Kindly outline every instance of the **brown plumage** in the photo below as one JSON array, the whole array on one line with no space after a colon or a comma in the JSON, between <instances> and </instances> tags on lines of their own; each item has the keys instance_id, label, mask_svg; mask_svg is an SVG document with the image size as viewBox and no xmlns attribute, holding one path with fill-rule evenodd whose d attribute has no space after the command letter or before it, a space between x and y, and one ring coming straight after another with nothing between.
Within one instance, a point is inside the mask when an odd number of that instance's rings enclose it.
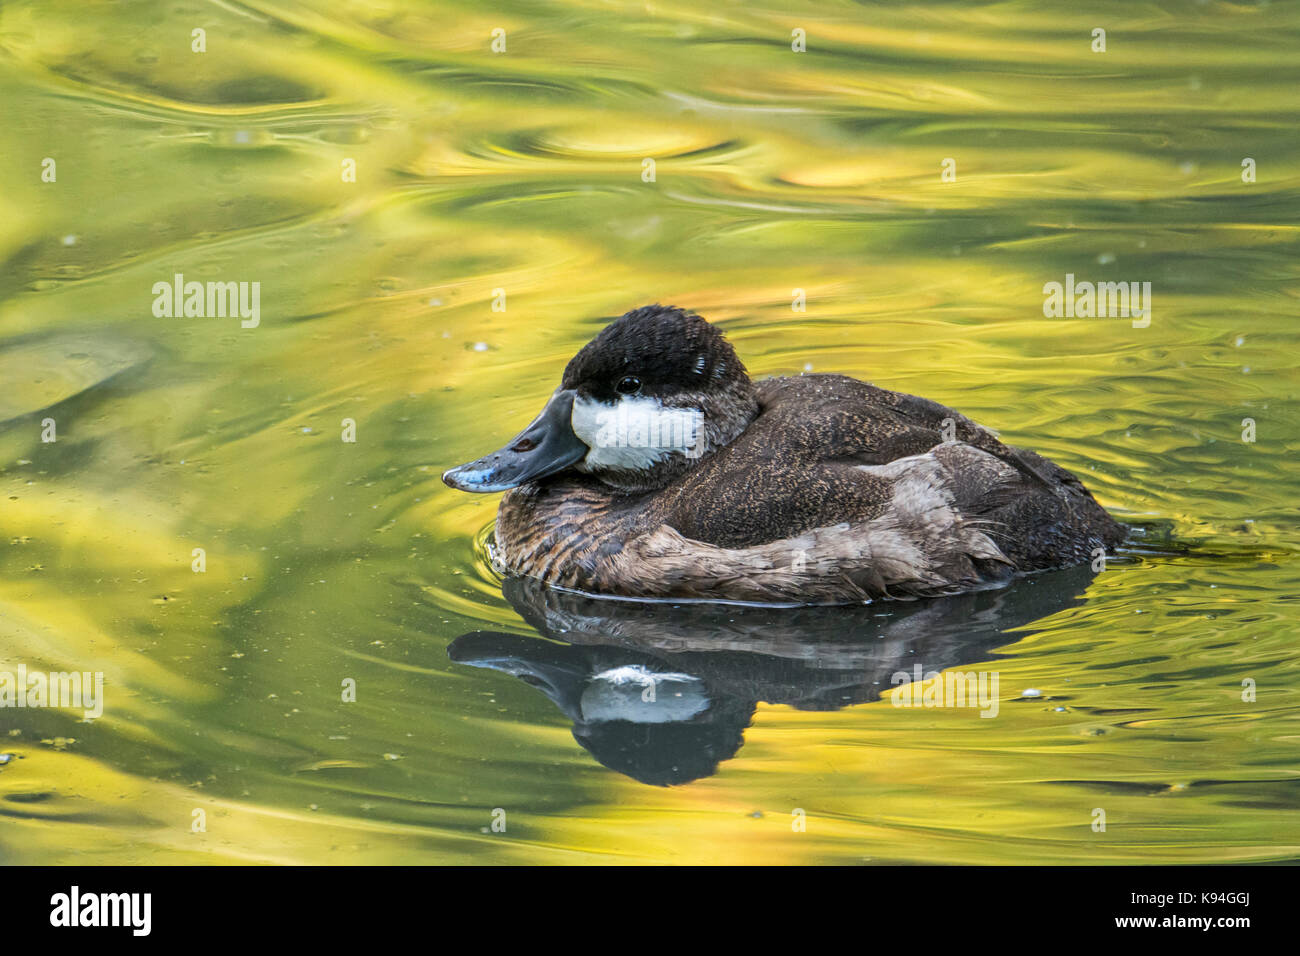
<instances>
[{"instance_id":1,"label":"brown plumage","mask_svg":"<svg viewBox=\"0 0 1300 956\"><path fill-rule=\"evenodd\" d=\"M643 464L634 454L583 473L593 454L507 492L498 513L494 557L508 571L580 591L621 596L821 604L954 593L1000 583L1017 574L1078 564L1122 541L1124 529L1101 508L1073 475L1032 452L1011 447L949 407L838 375L809 375L752 383L722 335L697 316L657 306L638 310L615 322L571 362L563 387L574 396L574 418L615 404L633 379L638 408L702 409L703 423L695 453L648 451ZM467 465L448 473L448 483L468 488ZM481 459L471 477L482 485L485 465ZM637 352L644 342L654 343L654 355ZM690 372L706 362L713 374Z\"/></svg>"}]
</instances>

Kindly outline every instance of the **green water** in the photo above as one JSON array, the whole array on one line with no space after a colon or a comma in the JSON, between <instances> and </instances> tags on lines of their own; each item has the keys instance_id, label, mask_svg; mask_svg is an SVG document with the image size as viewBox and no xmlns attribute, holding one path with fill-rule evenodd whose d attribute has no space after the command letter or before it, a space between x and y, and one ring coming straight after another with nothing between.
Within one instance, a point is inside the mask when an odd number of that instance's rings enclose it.
<instances>
[{"instance_id":1,"label":"green water","mask_svg":"<svg viewBox=\"0 0 1300 956\"><path fill-rule=\"evenodd\" d=\"M1300 858L1297 472L1300 9L1290 3L506 3L42 2L0 6L0 670L103 672L104 715L89 723L71 708L0 710L0 862L22 863L437 862L1234 862ZM835 613L589 605L500 582L484 556L497 496L464 496L441 485L440 471L497 447L536 413L570 355L613 315L655 300L690 307L723 325L755 376L835 370L945 402L1079 473L1100 500L1146 536L1105 571L1047 575L990 595ZM593 675L621 667L677 672L688 719L658 728L589 720ZM915 665L999 674L996 718L973 708L897 708L890 675ZM1152 283L1150 320L1044 317L1044 283L1078 280ZM188 282L260 282L258 325L232 317L157 317L153 288L181 273Z\"/></svg>"}]
</instances>

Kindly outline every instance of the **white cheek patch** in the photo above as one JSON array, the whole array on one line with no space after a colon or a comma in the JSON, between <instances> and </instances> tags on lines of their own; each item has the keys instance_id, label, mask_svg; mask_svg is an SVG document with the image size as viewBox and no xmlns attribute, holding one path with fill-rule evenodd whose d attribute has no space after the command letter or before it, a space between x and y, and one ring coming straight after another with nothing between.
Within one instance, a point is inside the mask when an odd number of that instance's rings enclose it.
<instances>
[{"instance_id":1,"label":"white cheek patch","mask_svg":"<svg viewBox=\"0 0 1300 956\"><path fill-rule=\"evenodd\" d=\"M645 470L676 452L693 457L702 433L703 414L699 409L669 407L650 397L626 396L610 405L579 396L574 399L571 422L574 432L590 449L581 466L585 470Z\"/></svg>"}]
</instances>

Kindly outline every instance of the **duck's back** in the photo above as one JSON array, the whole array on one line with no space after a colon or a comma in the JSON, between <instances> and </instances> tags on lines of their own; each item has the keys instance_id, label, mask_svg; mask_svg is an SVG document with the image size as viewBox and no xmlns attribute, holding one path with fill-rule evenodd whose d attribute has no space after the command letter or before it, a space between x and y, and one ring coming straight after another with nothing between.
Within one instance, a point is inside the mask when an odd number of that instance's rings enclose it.
<instances>
[{"instance_id":1,"label":"duck's back","mask_svg":"<svg viewBox=\"0 0 1300 956\"><path fill-rule=\"evenodd\" d=\"M687 539L731 551L759 553L803 537L814 546L781 548L793 563L819 562L819 571L836 569L840 582L874 595L904 596L962 590L1014 574L1076 564L1123 540L1123 529L1095 501L1075 476L1036 454L1002 444L995 435L954 410L924 398L890 391L841 375L809 375L759 382L760 415L738 438L653 500L655 517ZM820 573L805 582L816 588L827 586Z\"/></svg>"}]
</instances>

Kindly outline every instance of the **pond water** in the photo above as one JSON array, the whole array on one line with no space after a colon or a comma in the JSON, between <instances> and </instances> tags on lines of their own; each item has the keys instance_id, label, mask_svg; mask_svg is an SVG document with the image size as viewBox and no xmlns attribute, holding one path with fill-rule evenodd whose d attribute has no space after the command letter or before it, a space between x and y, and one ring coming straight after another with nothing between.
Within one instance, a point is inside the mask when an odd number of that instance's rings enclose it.
<instances>
[{"instance_id":1,"label":"pond water","mask_svg":"<svg viewBox=\"0 0 1300 956\"><path fill-rule=\"evenodd\" d=\"M0 522L0 671L103 673L102 717L68 707L0 708L0 861L9 863L1238 862L1300 859L1297 468L1300 11L1281 3L948 4L684 3L173 2L162 5L16 0L0 7ZM947 601L786 610L593 602L499 579L485 554L498 495L466 496L441 485L441 471L497 447L536 413L571 354L613 316L654 301L690 307L723 326L755 377L834 370L943 402L1071 469L1135 532L1134 545L1096 574L1081 568ZM1144 317L1048 317L1044 285L1071 281L1151 283ZM985 674L981 707L902 707L893 674ZM175 279L244 284L244 313L166 307ZM669 707L645 707L649 674Z\"/></svg>"}]
</instances>

